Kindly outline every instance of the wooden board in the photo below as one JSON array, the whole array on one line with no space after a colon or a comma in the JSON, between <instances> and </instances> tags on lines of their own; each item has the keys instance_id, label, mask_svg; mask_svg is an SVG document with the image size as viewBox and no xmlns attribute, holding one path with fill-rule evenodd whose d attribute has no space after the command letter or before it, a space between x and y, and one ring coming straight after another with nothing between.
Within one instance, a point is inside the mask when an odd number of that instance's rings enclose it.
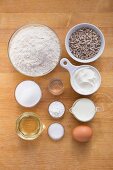
<instances>
[{"instance_id":1,"label":"wooden board","mask_svg":"<svg viewBox=\"0 0 113 170\"><path fill-rule=\"evenodd\" d=\"M113 170L113 0L72 0L68 1L64 0L29 0L31 1L23 0L1 0L0 3L0 170L78 170ZM70 85L68 72L59 66L51 73L41 78L30 78L22 75L15 71L8 59L7 47L9 39L14 31L24 24L39 23L48 25L56 31L61 41L62 51L62 57L66 57L74 64L80 65L68 57L68 55L64 46L64 41L67 31L74 25L81 22L89 22L99 27L103 32L105 36L106 44L105 50L101 58L91 64L99 70L102 76L102 85L98 92L91 96L90 97L97 105L103 107L104 111L97 113L95 119L87 124L92 127L94 132L92 140L88 143L82 144L73 141L71 134L73 128L80 124L79 122L72 117L68 110L76 99L82 97L73 91ZM21 140L15 133L15 123L18 116L25 111L33 111L37 113L46 126L46 129L41 136L37 140L30 142ZM29 109L24 109L17 104L14 98L14 91L17 84L22 81L27 79L34 80L40 85L43 92L43 97L40 103L35 108ZM47 136L47 127L55 121L48 115L48 104L55 100L59 100L65 104L66 108L66 112L63 119L59 120L65 127L65 136L60 142L54 142ZM65 88L64 94L58 97L55 97L49 93L47 87L50 80L57 77L63 80Z\"/></svg>"}]
</instances>

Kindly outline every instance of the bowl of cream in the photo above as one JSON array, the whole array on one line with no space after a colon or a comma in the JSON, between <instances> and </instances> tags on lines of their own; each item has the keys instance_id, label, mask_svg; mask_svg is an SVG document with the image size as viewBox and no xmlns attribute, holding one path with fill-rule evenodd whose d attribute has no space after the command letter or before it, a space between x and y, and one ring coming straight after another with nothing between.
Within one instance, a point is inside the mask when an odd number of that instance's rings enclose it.
<instances>
[{"instance_id":1,"label":"bowl of cream","mask_svg":"<svg viewBox=\"0 0 113 170\"><path fill-rule=\"evenodd\" d=\"M101 76L99 72L95 67L88 65L76 66L72 65L68 59L65 58L61 59L60 64L60 65L69 71L70 75L70 79L71 85L74 90L75 91L80 94L83 95L90 95L97 91L99 88L101 84Z\"/></svg>"}]
</instances>

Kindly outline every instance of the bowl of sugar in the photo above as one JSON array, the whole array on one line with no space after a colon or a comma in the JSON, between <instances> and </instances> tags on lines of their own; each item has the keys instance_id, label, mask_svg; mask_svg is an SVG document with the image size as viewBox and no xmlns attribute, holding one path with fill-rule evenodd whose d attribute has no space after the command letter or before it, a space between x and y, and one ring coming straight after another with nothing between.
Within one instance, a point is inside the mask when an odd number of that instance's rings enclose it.
<instances>
[{"instance_id":1,"label":"bowl of sugar","mask_svg":"<svg viewBox=\"0 0 113 170\"><path fill-rule=\"evenodd\" d=\"M37 104L38 104L42 96L42 92L39 85L33 81L29 80L25 80L27 81L23 81L18 84L15 90L15 98L18 104L19 104L24 107L29 108L33 107Z\"/></svg>"}]
</instances>

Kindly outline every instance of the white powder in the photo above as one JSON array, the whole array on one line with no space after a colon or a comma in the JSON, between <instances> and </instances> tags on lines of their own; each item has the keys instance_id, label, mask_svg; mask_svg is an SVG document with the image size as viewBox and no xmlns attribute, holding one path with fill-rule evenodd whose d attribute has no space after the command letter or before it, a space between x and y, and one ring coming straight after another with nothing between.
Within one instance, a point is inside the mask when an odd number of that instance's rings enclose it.
<instances>
[{"instance_id":1,"label":"white powder","mask_svg":"<svg viewBox=\"0 0 113 170\"><path fill-rule=\"evenodd\" d=\"M40 88L39 85L34 82L34 81L27 80L25 81L24 81L19 84L18 85L16 88L15 93L15 97L18 103L23 106L26 107L32 107L36 105L40 100L42 96L42 93Z\"/></svg>"},{"instance_id":2,"label":"white powder","mask_svg":"<svg viewBox=\"0 0 113 170\"><path fill-rule=\"evenodd\" d=\"M52 102L49 106L49 111L50 115L54 118L58 118L62 117L65 111L65 107L64 107L63 103L62 103L58 101L56 101Z\"/></svg>"},{"instance_id":3,"label":"white powder","mask_svg":"<svg viewBox=\"0 0 113 170\"><path fill-rule=\"evenodd\" d=\"M64 135L64 128L61 124L57 123L54 123L50 125L48 129L48 134L50 138L56 141L61 139Z\"/></svg>"},{"instance_id":4,"label":"white powder","mask_svg":"<svg viewBox=\"0 0 113 170\"><path fill-rule=\"evenodd\" d=\"M60 56L60 45L59 40L57 36L51 29L46 26L40 25L29 25L31 26L26 26L16 31L16 32L12 37L9 44L9 56L12 63L15 68L20 72L26 75L34 77L44 75L48 73L54 69L58 63Z\"/></svg>"}]
</instances>

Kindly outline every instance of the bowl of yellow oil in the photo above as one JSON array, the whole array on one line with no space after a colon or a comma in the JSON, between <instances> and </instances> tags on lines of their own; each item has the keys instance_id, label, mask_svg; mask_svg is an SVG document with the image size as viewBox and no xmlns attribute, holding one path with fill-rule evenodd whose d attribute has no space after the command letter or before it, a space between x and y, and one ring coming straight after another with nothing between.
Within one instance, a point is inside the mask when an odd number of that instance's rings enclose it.
<instances>
[{"instance_id":1,"label":"bowl of yellow oil","mask_svg":"<svg viewBox=\"0 0 113 170\"><path fill-rule=\"evenodd\" d=\"M24 113L20 115L17 119L16 124L16 132L19 137L25 140L33 140L39 137L39 136L43 131L45 128L45 126L40 120L36 113L30 112L24 112Z\"/></svg>"}]
</instances>

